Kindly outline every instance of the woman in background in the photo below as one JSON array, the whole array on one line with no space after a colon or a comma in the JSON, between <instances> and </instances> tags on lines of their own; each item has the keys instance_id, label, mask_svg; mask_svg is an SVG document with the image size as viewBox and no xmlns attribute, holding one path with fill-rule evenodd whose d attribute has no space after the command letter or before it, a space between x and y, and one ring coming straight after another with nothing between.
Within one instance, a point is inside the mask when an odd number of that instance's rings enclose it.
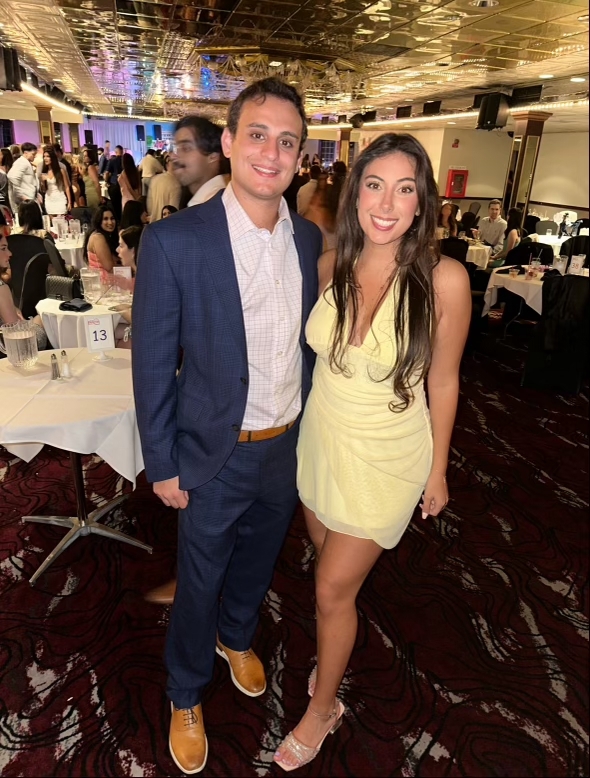
<instances>
[{"instance_id":1,"label":"woman in background","mask_svg":"<svg viewBox=\"0 0 590 778\"><path fill-rule=\"evenodd\" d=\"M18 310L14 304L11 291L9 287L1 278L6 275L9 270L9 262L12 255L8 247L6 236L0 235L0 324L14 324L23 319L22 315ZM33 321L32 325L36 335L38 349L44 349L47 344L47 337L42 325L40 317L36 316Z\"/></svg>"},{"instance_id":2,"label":"woman in background","mask_svg":"<svg viewBox=\"0 0 590 778\"><path fill-rule=\"evenodd\" d=\"M162 210L161 214L161 218L163 219L168 217L173 214L178 212L178 208L172 205L165 205Z\"/></svg>"},{"instance_id":3,"label":"woman in background","mask_svg":"<svg viewBox=\"0 0 590 778\"><path fill-rule=\"evenodd\" d=\"M118 238L117 223L114 212L110 206L104 205L99 207L93 216L90 230L86 238L85 249L89 267L101 270L101 279L106 283L113 268L118 263L117 256Z\"/></svg>"},{"instance_id":4,"label":"woman in background","mask_svg":"<svg viewBox=\"0 0 590 778\"><path fill-rule=\"evenodd\" d=\"M72 207L70 188L70 182L66 168L59 161L53 146L46 146L43 152L43 165L40 178L41 184L41 190L44 195L44 204L46 213L51 216L62 216L68 213Z\"/></svg>"},{"instance_id":5,"label":"woman in background","mask_svg":"<svg viewBox=\"0 0 590 778\"><path fill-rule=\"evenodd\" d=\"M9 146L9 150L12 156L13 163L22 155L22 151L20 145L16 144L12 144Z\"/></svg>"},{"instance_id":6,"label":"woman in background","mask_svg":"<svg viewBox=\"0 0 590 778\"><path fill-rule=\"evenodd\" d=\"M122 159L122 172L118 179L122 197L122 208L124 208L126 203L132 200L138 200L141 196L141 181L139 172L136 166L132 155L128 153L124 153Z\"/></svg>"},{"instance_id":7,"label":"woman in background","mask_svg":"<svg viewBox=\"0 0 590 778\"><path fill-rule=\"evenodd\" d=\"M0 159L0 206L10 207L8 189L8 181L7 174L11 167L13 162L12 155L9 148L2 148L0 152L1 156Z\"/></svg>"},{"instance_id":8,"label":"woman in background","mask_svg":"<svg viewBox=\"0 0 590 778\"><path fill-rule=\"evenodd\" d=\"M86 208L95 209L99 207L102 199L98 170L98 164L97 153L94 148L90 149L86 148L83 152L83 164L80 170L85 188L85 192Z\"/></svg>"},{"instance_id":9,"label":"woman in background","mask_svg":"<svg viewBox=\"0 0 590 778\"><path fill-rule=\"evenodd\" d=\"M316 224L321 230L323 237L323 249L326 251L336 248L336 237L335 228L339 202L340 186L328 184L328 174L322 173L318 180L316 190L305 213L305 218Z\"/></svg>"},{"instance_id":10,"label":"woman in background","mask_svg":"<svg viewBox=\"0 0 590 778\"><path fill-rule=\"evenodd\" d=\"M495 268L503 265L507 255L512 249L520 243L521 235L521 226L523 218L523 211L517 208L511 208L508 213L507 226L505 230L502 249L496 254L492 256L488 262L488 268Z\"/></svg>"},{"instance_id":11,"label":"woman in background","mask_svg":"<svg viewBox=\"0 0 590 778\"><path fill-rule=\"evenodd\" d=\"M444 203L439 212L437 226L443 230L443 238L450 237L457 237L458 233L458 226L453 211L453 206L449 203Z\"/></svg>"},{"instance_id":12,"label":"woman in background","mask_svg":"<svg viewBox=\"0 0 590 778\"><path fill-rule=\"evenodd\" d=\"M121 231L119 235L119 243L117 251L122 266L131 268L132 276L131 280L118 276L112 276L114 284L120 288L133 293L135 281L137 253L143 228L138 226L133 226ZM131 327L120 323L116 329L115 336L117 348L131 348ZM131 304L127 309L120 311L121 316L125 319L126 324L131 326L132 318Z\"/></svg>"},{"instance_id":13,"label":"woman in background","mask_svg":"<svg viewBox=\"0 0 590 778\"><path fill-rule=\"evenodd\" d=\"M123 209L121 221L119 227L119 231L124 230L130 227L142 227L149 223L149 217L143 197L141 200L131 200L126 203Z\"/></svg>"}]
</instances>

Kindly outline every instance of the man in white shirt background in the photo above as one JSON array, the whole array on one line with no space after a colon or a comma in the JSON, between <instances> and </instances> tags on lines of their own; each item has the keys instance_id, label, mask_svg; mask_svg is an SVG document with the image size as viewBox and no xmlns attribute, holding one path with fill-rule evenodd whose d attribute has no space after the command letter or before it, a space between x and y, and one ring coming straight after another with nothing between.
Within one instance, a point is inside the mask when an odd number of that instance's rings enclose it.
<instances>
[{"instance_id":1,"label":"man in white shirt background","mask_svg":"<svg viewBox=\"0 0 590 778\"><path fill-rule=\"evenodd\" d=\"M33 163L37 152L37 146L32 143L26 142L21 145L22 155L14 163L8 172L7 176L9 181L9 197L12 209L15 214L20 204L26 200L37 200L41 206L42 199L39 193L39 183Z\"/></svg>"},{"instance_id":2,"label":"man in white shirt background","mask_svg":"<svg viewBox=\"0 0 590 778\"><path fill-rule=\"evenodd\" d=\"M501 204L500 200L496 199L490 201L488 208L488 216L481 219L478 226L478 230L479 238L487 245L492 246L494 254L502 249L505 231L508 223L501 216Z\"/></svg>"},{"instance_id":3,"label":"man in white shirt background","mask_svg":"<svg viewBox=\"0 0 590 778\"><path fill-rule=\"evenodd\" d=\"M150 216L150 223L154 223L162 218L162 211L165 206L172 206L178 210L181 200L182 188L173 171L173 157L170 155L164 157L165 172L153 177L148 189L147 200L147 209Z\"/></svg>"},{"instance_id":4,"label":"man in white shirt background","mask_svg":"<svg viewBox=\"0 0 590 778\"><path fill-rule=\"evenodd\" d=\"M297 213L304 216L316 191L319 178L321 174L321 168L317 165L312 165L310 169L310 181L303 185L297 192Z\"/></svg>"},{"instance_id":5,"label":"man in white shirt background","mask_svg":"<svg viewBox=\"0 0 590 778\"><path fill-rule=\"evenodd\" d=\"M188 207L205 202L227 186L230 177L224 174L228 167L227 161L223 156L221 146L222 128L205 117L192 115L180 120L175 127L174 142L175 150L173 168L175 176L181 185L188 188L192 196L188 203Z\"/></svg>"},{"instance_id":6,"label":"man in white shirt background","mask_svg":"<svg viewBox=\"0 0 590 778\"><path fill-rule=\"evenodd\" d=\"M148 193L148 188L153 177L164 172L164 169L156 157L154 149L148 149L145 155L138 166L142 179L142 193L145 197Z\"/></svg>"}]
</instances>

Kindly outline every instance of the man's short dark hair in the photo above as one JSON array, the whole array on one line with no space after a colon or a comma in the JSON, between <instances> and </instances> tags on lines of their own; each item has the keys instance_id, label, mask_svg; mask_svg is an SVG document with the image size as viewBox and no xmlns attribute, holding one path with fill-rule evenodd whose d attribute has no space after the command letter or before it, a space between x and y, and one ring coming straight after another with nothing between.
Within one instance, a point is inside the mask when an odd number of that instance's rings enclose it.
<instances>
[{"instance_id":1,"label":"man's short dark hair","mask_svg":"<svg viewBox=\"0 0 590 778\"><path fill-rule=\"evenodd\" d=\"M56 153L58 154L63 153L60 144L53 144L53 147Z\"/></svg>"},{"instance_id":2,"label":"man's short dark hair","mask_svg":"<svg viewBox=\"0 0 590 778\"><path fill-rule=\"evenodd\" d=\"M108 144L106 143L110 144L110 141L109 140L105 140L105 144Z\"/></svg>"},{"instance_id":3,"label":"man's short dark hair","mask_svg":"<svg viewBox=\"0 0 590 778\"><path fill-rule=\"evenodd\" d=\"M146 155L149 155L155 157L155 153L154 149L151 149L151 148L147 150Z\"/></svg>"},{"instance_id":4,"label":"man's short dark hair","mask_svg":"<svg viewBox=\"0 0 590 778\"><path fill-rule=\"evenodd\" d=\"M310 169L310 176L311 180L318 180L322 172L322 170L320 166L316 165L312 165Z\"/></svg>"},{"instance_id":5,"label":"man's short dark hair","mask_svg":"<svg viewBox=\"0 0 590 778\"><path fill-rule=\"evenodd\" d=\"M196 144L199 150L202 154L207 155L214 153L222 154L221 142L222 128L206 117L197 115L190 115L184 117L175 125L174 132L186 128L191 130Z\"/></svg>"},{"instance_id":6,"label":"man's short dark hair","mask_svg":"<svg viewBox=\"0 0 590 778\"><path fill-rule=\"evenodd\" d=\"M38 147L34 144L29 142L24 142L21 146L21 150L23 153L28 152L36 152Z\"/></svg>"},{"instance_id":7,"label":"man's short dark hair","mask_svg":"<svg viewBox=\"0 0 590 778\"><path fill-rule=\"evenodd\" d=\"M269 77L255 82L246 87L229 106L227 121L227 126L232 136L235 136L239 120L244 103L250 100L263 103L268 96L272 96L290 103L297 109L302 120L302 131L300 145L300 151L303 147L307 138L307 119L302 97L295 88L276 77Z\"/></svg>"},{"instance_id":8,"label":"man's short dark hair","mask_svg":"<svg viewBox=\"0 0 590 778\"><path fill-rule=\"evenodd\" d=\"M342 177L346 177L347 173L347 164L340 160L336 160L333 165L333 173L338 176Z\"/></svg>"},{"instance_id":9,"label":"man's short dark hair","mask_svg":"<svg viewBox=\"0 0 590 778\"><path fill-rule=\"evenodd\" d=\"M104 152L104 148L102 147L98 147L97 150L97 152Z\"/></svg>"},{"instance_id":10,"label":"man's short dark hair","mask_svg":"<svg viewBox=\"0 0 590 778\"><path fill-rule=\"evenodd\" d=\"M122 151L124 151L124 148L120 145L116 145L115 148L116 150L119 149Z\"/></svg>"},{"instance_id":11,"label":"man's short dark hair","mask_svg":"<svg viewBox=\"0 0 590 778\"><path fill-rule=\"evenodd\" d=\"M490 201L488 205L488 208L492 206L493 205L497 205L501 207L501 201L498 199L494 199Z\"/></svg>"}]
</instances>

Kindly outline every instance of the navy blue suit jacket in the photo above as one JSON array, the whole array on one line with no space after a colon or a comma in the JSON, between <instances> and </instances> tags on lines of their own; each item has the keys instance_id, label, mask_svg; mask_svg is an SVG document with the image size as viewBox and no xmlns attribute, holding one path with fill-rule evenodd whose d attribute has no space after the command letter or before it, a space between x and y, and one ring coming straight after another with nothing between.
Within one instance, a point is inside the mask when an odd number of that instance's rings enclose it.
<instances>
[{"instance_id":1,"label":"navy blue suit jacket","mask_svg":"<svg viewBox=\"0 0 590 778\"><path fill-rule=\"evenodd\" d=\"M180 476L180 488L189 490L203 485L219 472L235 447L244 416L248 391L248 358L241 300L225 210L220 193L206 203L186 209L146 228L140 246L133 306L133 377L136 409L147 478L153 482ZM314 354L305 342L304 325L317 297L317 262L322 249L322 234L315 225L292 212L294 236L303 279L301 345L303 354L302 405L310 391ZM177 376L179 346L184 352L182 367Z\"/></svg>"}]
</instances>

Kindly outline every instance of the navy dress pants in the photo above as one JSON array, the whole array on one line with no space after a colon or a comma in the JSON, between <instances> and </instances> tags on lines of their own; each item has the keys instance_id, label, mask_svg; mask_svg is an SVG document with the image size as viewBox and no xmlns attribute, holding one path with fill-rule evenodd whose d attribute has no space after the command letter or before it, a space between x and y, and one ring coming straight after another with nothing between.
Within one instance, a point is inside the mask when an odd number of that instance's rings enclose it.
<instances>
[{"instance_id":1,"label":"navy dress pants","mask_svg":"<svg viewBox=\"0 0 590 778\"><path fill-rule=\"evenodd\" d=\"M259 442L238 443L229 459L214 479L189 493L189 505L179 513L177 588L166 640L165 657L168 673L167 694L177 708L191 707L200 703L202 694L213 674L216 634L224 645L233 650L242 651L250 648L258 622L259 609L270 584L274 568L297 503L296 476L296 446L299 424L295 424L292 429L273 439Z\"/></svg>"}]
</instances>

